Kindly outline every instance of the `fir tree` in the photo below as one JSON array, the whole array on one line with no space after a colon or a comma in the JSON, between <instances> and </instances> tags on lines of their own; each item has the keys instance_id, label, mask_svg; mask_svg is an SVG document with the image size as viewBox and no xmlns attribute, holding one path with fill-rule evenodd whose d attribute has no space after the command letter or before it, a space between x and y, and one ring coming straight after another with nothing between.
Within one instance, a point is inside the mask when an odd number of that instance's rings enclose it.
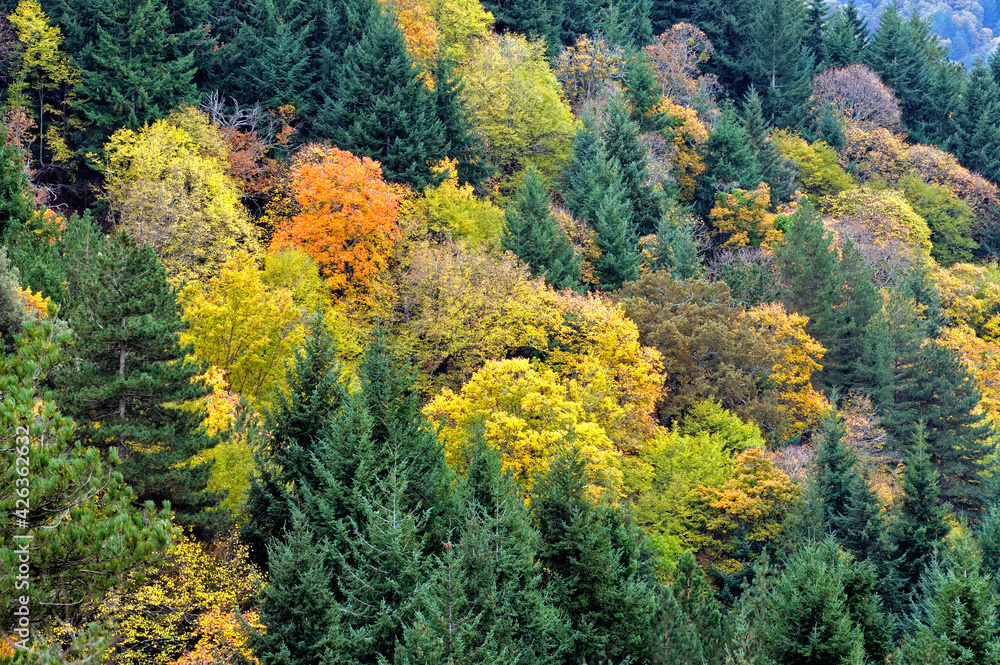
<instances>
[{"instance_id":1,"label":"fir tree","mask_svg":"<svg viewBox=\"0 0 1000 665\"><path fill-rule=\"evenodd\" d=\"M715 49L715 56L705 65L708 71L718 76L723 88L735 95L742 95L752 80L751 56L753 48L751 33L751 25L756 14L756 0L694 0L692 14L693 23L704 31Z\"/></svg>"},{"instance_id":2,"label":"fir tree","mask_svg":"<svg viewBox=\"0 0 1000 665\"><path fill-rule=\"evenodd\" d=\"M1000 588L1000 506L996 503L991 503L986 511L982 522L976 531L977 540L982 556L982 570L993 578L994 593Z\"/></svg>"},{"instance_id":3,"label":"fir tree","mask_svg":"<svg viewBox=\"0 0 1000 665\"><path fill-rule=\"evenodd\" d=\"M757 162L763 180L770 186L772 204L776 206L790 199L796 188L798 177L798 169L793 161L782 156L771 140L768 124L764 119L763 104L755 86L751 86L744 97L741 118Z\"/></svg>"},{"instance_id":4,"label":"fir tree","mask_svg":"<svg viewBox=\"0 0 1000 665\"><path fill-rule=\"evenodd\" d=\"M818 64L826 61L825 45L830 26L829 17L830 12L826 0L808 0L805 13L803 43L812 55Z\"/></svg>"},{"instance_id":5,"label":"fir tree","mask_svg":"<svg viewBox=\"0 0 1000 665\"><path fill-rule=\"evenodd\" d=\"M602 150L596 121L592 112L585 112L571 147L569 158L561 175L561 187L563 202L575 217L586 220L593 223L600 201L606 175L605 170L605 159Z\"/></svg>"},{"instance_id":6,"label":"fir tree","mask_svg":"<svg viewBox=\"0 0 1000 665\"><path fill-rule=\"evenodd\" d=\"M834 14L830 22L828 31L824 44L825 63L830 66L841 67L862 62L863 58L863 53L867 45L868 35L867 22L860 16L855 0L849 0L846 4L838 9Z\"/></svg>"},{"instance_id":7,"label":"fir tree","mask_svg":"<svg viewBox=\"0 0 1000 665\"><path fill-rule=\"evenodd\" d=\"M814 479L817 487L817 496L822 502L828 524L836 531L844 516L848 511L854 490L856 457L842 442L846 430L842 419L834 409L830 409L823 417L820 443L816 458Z\"/></svg>"},{"instance_id":8,"label":"fir tree","mask_svg":"<svg viewBox=\"0 0 1000 665\"><path fill-rule=\"evenodd\" d=\"M257 600L257 610L265 631L255 634L251 642L255 654L263 665L300 665L335 662L334 655L344 648L341 639L341 611L329 584L332 571L332 554L329 543L316 538L300 518L294 521L285 541L277 539L272 541L269 554L270 568L269 583L263 587Z\"/></svg>"},{"instance_id":9,"label":"fir tree","mask_svg":"<svg viewBox=\"0 0 1000 665\"><path fill-rule=\"evenodd\" d=\"M846 390L862 385L867 368L862 364L868 325L880 307L880 297L872 283L870 270L859 250L852 240L846 239L842 246L838 274L841 285L841 298L839 306L831 313L830 328L825 337L828 350L821 376L828 385L839 386Z\"/></svg>"},{"instance_id":10,"label":"fir tree","mask_svg":"<svg viewBox=\"0 0 1000 665\"><path fill-rule=\"evenodd\" d=\"M540 176L534 166L529 166L513 203L506 211L506 225L502 241L503 248L513 252L530 266L533 274L544 276L546 283L558 289L576 287L580 272L580 263L568 235L558 225L549 207L548 193Z\"/></svg>"},{"instance_id":11,"label":"fir tree","mask_svg":"<svg viewBox=\"0 0 1000 665\"><path fill-rule=\"evenodd\" d=\"M801 0L763 0L755 11L751 31L752 46L751 61L751 80L763 91L765 116L771 126L786 127L799 127L802 122L805 102L811 92L809 88L813 74L813 55L805 44L804 8Z\"/></svg>"},{"instance_id":12,"label":"fir tree","mask_svg":"<svg viewBox=\"0 0 1000 665\"><path fill-rule=\"evenodd\" d=\"M436 62L433 72L434 83L433 100L436 115L442 126L447 156L457 161L457 175L460 182L478 186L492 174L492 168L485 155L483 144L475 129L473 121L467 109L463 98L464 84L456 65L451 59L442 54Z\"/></svg>"},{"instance_id":13,"label":"fir tree","mask_svg":"<svg viewBox=\"0 0 1000 665\"><path fill-rule=\"evenodd\" d=\"M990 577L982 571L980 555L972 538L966 534L956 538L942 560L933 562L920 582L920 600L915 613L915 628L902 651L907 663L977 663L994 664L1000 661L1000 647L998 643L997 600L992 591Z\"/></svg>"},{"instance_id":14,"label":"fir tree","mask_svg":"<svg viewBox=\"0 0 1000 665\"><path fill-rule=\"evenodd\" d=\"M713 665L723 662L724 648L722 618L717 602L702 570L691 552L685 552L677 562L672 585L661 588L659 614L654 624L654 645L649 662L659 665Z\"/></svg>"},{"instance_id":15,"label":"fir tree","mask_svg":"<svg viewBox=\"0 0 1000 665\"><path fill-rule=\"evenodd\" d=\"M169 502L180 523L206 528L216 519L204 512L222 497L205 491L211 464L182 465L214 443L201 429L202 411L176 407L206 395L206 389L191 380L201 368L185 360L187 350L179 346L177 334L183 327L175 289L168 284L165 271L151 249L122 234L104 237L93 226L74 237L75 243L64 248L67 280L64 314L76 333L75 362L65 365L55 378L64 410L79 422L83 441L106 452L113 448L123 458L122 473L141 501Z\"/></svg>"},{"instance_id":16,"label":"fir tree","mask_svg":"<svg viewBox=\"0 0 1000 665\"><path fill-rule=\"evenodd\" d=\"M570 44L575 42L576 35L575 31L566 31L563 27L564 18L563 3L558 0L517 0L513 2L500 2L496 0L488 0L482 5L495 16L495 30L502 32L514 32L537 38L545 39L548 55L553 56L557 53L561 44Z\"/></svg>"},{"instance_id":17,"label":"fir tree","mask_svg":"<svg viewBox=\"0 0 1000 665\"><path fill-rule=\"evenodd\" d=\"M317 109L319 94L315 77L314 57L307 43L314 27L301 0L265 0L251 5L247 15L241 18L238 31L231 43L224 48L236 62L225 83L228 94L244 102L256 101L266 108L272 109L291 104L304 119L310 119Z\"/></svg>"},{"instance_id":18,"label":"fir tree","mask_svg":"<svg viewBox=\"0 0 1000 665\"><path fill-rule=\"evenodd\" d=\"M902 482L903 497L899 507L896 538L898 545L899 557L895 565L907 589L913 589L930 563L937 547L949 530L946 521L948 510L947 504L941 505L939 501L938 475L932 467L926 449L923 430L917 429L911 452L907 459Z\"/></svg>"},{"instance_id":19,"label":"fir tree","mask_svg":"<svg viewBox=\"0 0 1000 665\"><path fill-rule=\"evenodd\" d=\"M981 59L975 62L962 88L952 120L952 131L948 146L963 165L994 181L1000 177L1000 127L997 123L997 118L1000 113L1000 88Z\"/></svg>"},{"instance_id":20,"label":"fir tree","mask_svg":"<svg viewBox=\"0 0 1000 665\"><path fill-rule=\"evenodd\" d=\"M924 142L945 147L953 133L953 123L957 120L956 115L966 75L966 68L959 63L945 62L929 67L928 88L924 115L914 129L917 136Z\"/></svg>"},{"instance_id":21,"label":"fir tree","mask_svg":"<svg viewBox=\"0 0 1000 665\"><path fill-rule=\"evenodd\" d=\"M698 183L696 193L696 211L703 217L707 217L714 204L719 191L736 187L747 190L754 190L762 179L759 166L748 135L731 103L723 103L721 111L721 116L705 145L705 171Z\"/></svg>"},{"instance_id":22,"label":"fir tree","mask_svg":"<svg viewBox=\"0 0 1000 665\"><path fill-rule=\"evenodd\" d=\"M692 3L682 0L652 0L650 8L650 16L652 35L659 35L669 30L674 24L691 21Z\"/></svg>"},{"instance_id":23,"label":"fir tree","mask_svg":"<svg viewBox=\"0 0 1000 665\"><path fill-rule=\"evenodd\" d=\"M442 176L434 176L429 166L447 156L444 128L436 113L434 100L419 76L419 70L414 67L399 29L387 14L376 7L359 42L350 45L344 53L338 95L335 105L328 102L317 118L317 130L333 138L338 147L379 161L387 179L410 184L419 190L438 182Z\"/></svg>"},{"instance_id":24,"label":"fir tree","mask_svg":"<svg viewBox=\"0 0 1000 665\"><path fill-rule=\"evenodd\" d=\"M654 232L657 222L661 215L661 199L647 180L648 149L641 143L639 135L639 126L631 120L624 101L620 95L615 95L608 104L605 121L600 132L601 141L608 159L617 162L622 185L625 189L626 200L630 202L633 210L632 219L639 234L644 235Z\"/></svg>"},{"instance_id":25,"label":"fir tree","mask_svg":"<svg viewBox=\"0 0 1000 665\"><path fill-rule=\"evenodd\" d=\"M193 100L196 94L194 52L177 53L175 49L176 36L170 34L170 19L166 4L152 0L98 0L81 4L80 10L84 15L86 45L73 55L81 71L80 94L89 100L83 107L88 119L106 135L122 127L137 129L146 123L164 116L171 110Z\"/></svg>"},{"instance_id":26,"label":"fir tree","mask_svg":"<svg viewBox=\"0 0 1000 665\"><path fill-rule=\"evenodd\" d=\"M915 40L911 30L903 20L898 0L888 6L882 15L878 29L865 53L865 61L896 94L900 102L904 125L908 127L915 126L921 114L928 83L922 44Z\"/></svg>"},{"instance_id":27,"label":"fir tree","mask_svg":"<svg viewBox=\"0 0 1000 665\"><path fill-rule=\"evenodd\" d=\"M978 410L981 394L975 379L955 351L934 341L919 346L902 369L897 380L892 406L883 420L890 431L900 442L916 440L916 432L921 422L925 423L927 450L932 465L940 475L941 499L952 503L955 508L964 511L974 511L982 506L982 479L979 472L989 451L987 442L992 434L992 428Z\"/></svg>"},{"instance_id":28,"label":"fir tree","mask_svg":"<svg viewBox=\"0 0 1000 665\"><path fill-rule=\"evenodd\" d=\"M602 254L594 263L602 288L611 290L619 288L623 283L638 279L639 273L640 256L638 250L638 239L632 219L633 211L628 201L626 190L619 175L617 161L610 166L610 178L603 191L603 196L594 214L593 227L597 234L596 243Z\"/></svg>"},{"instance_id":29,"label":"fir tree","mask_svg":"<svg viewBox=\"0 0 1000 665\"><path fill-rule=\"evenodd\" d=\"M665 270L678 280L694 278L701 275L702 269L697 240L694 236L694 223L690 215L682 213L680 205L675 201L666 201L665 212L658 225L654 241L649 251L649 260L653 270Z\"/></svg>"},{"instance_id":30,"label":"fir tree","mask_svg":"<svg viewBox=\"0 0 1000 665\"><path fill-rule=\"evenodd\" d=\"M656 81L655 74L646 57L641 54L633 59L629 66L626 95L631 111L631 118L638 125L641 132L658 132L666 130L670 124L670 118L664 113L656 113L652 111L663 98L662 88Z\"/></svg>"},{"instance_id":31,"label":"fir tree","mask_svg":"<svg viewBox=\"0 0 1000 665\"><path fill-rule=\"evenodd\" d=\"M561 452L551 464L545 476L535 484L531 502L542 540L539 556L556 608L570 620L564 663L642 660L650 646L650 629L655 607L654 584L647 566L641 533L627 513L604 502L593 504L588 496L586 463L573 452Z\"/></svg>"}]
</instances>

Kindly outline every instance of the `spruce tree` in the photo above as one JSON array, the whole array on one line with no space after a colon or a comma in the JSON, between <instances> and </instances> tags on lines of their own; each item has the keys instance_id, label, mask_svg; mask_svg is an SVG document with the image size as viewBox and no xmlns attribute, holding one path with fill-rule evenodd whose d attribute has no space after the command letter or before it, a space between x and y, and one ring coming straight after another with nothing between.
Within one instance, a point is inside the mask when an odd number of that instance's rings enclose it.
<instances>
[{"instance_id":1,"label":"spruce tree","mask_svg":"<svg viewBox=\"0 0 1000 665\"><path fill-rule=\"evenodd\" d=\"M685 0L653 0L651 4L649 16L650 16L652 34L656 36L668 31L674 24L691 21L692 3Z\"/></svg>"},{"instance_id":2,"label":"spruce tree","mask_svg":"<svg viewBox=\"0 0 1000 665\"><path fill-rule=\"evenodd\" d=\"M649 661L656 665L715 665L723 662L724 648L722 617L717 601L704 573L690 551L683 553L675 566L673 583L659 590L660 599L657 618L654 623L654 644Z\"/></svg>"},{"instance_id":3,"label":"spruce tree","mask_svg":"<svg viewBox=\"0 0 1000 665\"><path fill-rule=\"evenodd\" d=\"M432 172L430 166L448 155L443 125L437 116L434 101L407 52L400 29L384 11L375 7L360 40L350 45L344 52L337 99L328 101L317 117L317 131L332 137L338 147L379 161L386 179L411 185L420 190L441 180Z\"/></svg>"},{"instance_id":4,"label":"spruce tree","mask_svg":"<svg viewBox=\"0 0 1000 665\"><path fill-rule=\"evenodd\" d=\"M730 91L735 96L742 95L752 81L752 71L751 58L753 47L751 36L751 25L756 14L756 0L694 0L692 14L693 23L704 31L715 49L715 55L705 66L708 71L718 76L723 88Z\"/></svg>"},{"instance_id":5,"label":"spruce tree","mask_svg":"<svg viewBox=\"0 0 1000 665\"><path fill-rule=\"evenodd\" d=\"M595 268L602 288L610 290L617 289L625 282L637 280L639 276L638 268L641 260L638 249L638 238L633 221L633 210L627 199L627 191L619 176L618 165L615 160L610 166L610 177L603 190L603 195L594 214L593 227L597 234L596 243L602 254L595 262Z\"/></svg>"},{"instance_id":6,"label":"spruce tree","mask_svg":"<svg viewBox=\"0 0 1000 665\"><path fill-rule=\"evenodd\" d=\"M702 272L698 243L694 235L694 223L690 215L683 213L679 204L675 200L665 202L665 212L658 225L654 241L649 252L649 261L653 270L666 270L676 280L690 279L700 276Z\"/></svg>"},{"instance_id":7,"label":"spruce tree","mask_svg":"<svg viewBox=\"0 0 1000 665\"><path fill-rule=\"evenodd\" d=\"M929 67L928 84L928 92L926 98L925 113L914 130L915 134L922 142L946 147L953 131L953 125L967 72L964 64L948 62L936 63Z\"/></svg>"},{"instance_id":8,"label":"spruce tree","mask_svg":"<svg viewBox=\"0 0 1000 665\"><path fill-rule=\"evenodd\" d=\"M914 441L921 422L926 426L927 452L934 468L940 476L941 500L950 502L959 511L977 511L983 504L981 470L989 451L988 441L992 435L992 428L978 408L981 394L975 379L955 351L934 341L919 346L899 373L891 408L884 419L884 423L897 440L906 448L909 441Z\"/></svg>"},{"instance_id":9,"label":"spruce tree","mask_svg":"<svg viewBox=\"0 0 1000 665\"><path fill-rule=\"evenodd\" d=\"M580 272L580 262L566 232L560 228L549 206L549 195L540 176L532 164L524 173L522 184L518 190L513 204L506 209L506 224L502 240L503 248L513 252L530 266L533 274L544 276L546 283L558 289L572 288L577 285Z\"/></svg>"},{"instance_id":10,"label":"spruce tree","mask_svg":"<svg viewBox=\"0 0 1000 665\"><path fill-rule=\"evenodd\" d=\"M666 130L670 123L670 118L664 113L654 113L653 109L661 101L663 96L662 87L657 83L654 72L646 56L640 53L632 61L629 66L626 93L630 108L632 120L637 123L641 132L660 132Z\"/></svg>"},{"instance_id":11,"label":"spruce tree","mask_svg":"<svg viewBox=\"0 0 1000 665\"><path fill-rule=\"evenodd\" d=\"M963 166L980 173L994 182L1000 177L1000 125L997 120L1000 109L1000 88L980 58L974 64L964 84L952 117L952 133L947 145Z\"/></svg>"},{"instance_id":12,"label":"spruce tree","mask_svg":"<svg viewBox=\"0 0 1000 665\"><path fill-rule=\"evenodd\" d=\"M139 501L170 502L179 523L208 529L221 515L205 514L222 496L205 491L210 471L210 463L182 464L214 444L201 427L202 410L178 407L206 395L207 389L191 380L202 368L186 360L188 350L179 346L178 333L184 328L174 288L167 281L166 272L151 249L123 234L104 236L92 226L74 237L74 244L64 248L67 282L64 315L76 333L75 362L66 364L55 377L61 406L80 423L81 439L106 453L113 449L123 459L122 474L136 492Z\"/></svg>"},{"instance_id":13,"label":"spruce tree","mask_svg":"<svg viewBox=\"0 0 1000 665\"><path fill-rule=\"evenodd\" d=\"M833 334L827 341L828 352L821 377L828 385L841 387L846 390L856 388L863 384L866 368L862 363L868 324L880 308L880 297L871 280L871 273L860 251L851 239L846 239L842 246L838 274L841 290L840 305L831 314L830 330Z\"/></svg>"},{"instance_id":14,"label":"spruce tree","mask_svg":"<svg viewBox=\"0 0 1000 665\"><path fill-rule=\"evenodd\" d=\"M896 566L906 589L913 589L930 563L938 546L949 530L947 525L948 505L939 503L938 475L931 465L930 458L926 451L923 430L918 428L911 451L907 458L902 483L903 496L899 506L896 537L899 555Z\"/></svg>"},{"instance_id":15,"label":"spruce tree","mask_svg":"<svg viewBox=\"0 0 1000 665\"><path fill-rule=\"evenodd\" d=\"M756 158L762 179L770 188L772 205L776 206L789 200L796 189L798 178L798 171L795 162L783 156L771 140L769 126L764 117L762 100L758 94L755 86L751 86L745 95L741 115L741 120Z\"/></svg>"},{"instance_id":16,"label":"spruce tree","mask_svg":"<svg viewBox=\"0 0 1000 665\"><path fill-rule=\"evenodd\" d=\"M545 39L548 56L554 56L558 51L561 44L571 44L575 42L577 33L571 29L567 31L564 27L564 3L557 0L518 0L514 2L501 2L497 0L486 0L482 5L495 16L495 29L499 32L514 32L537 38ZM571 13L575 16L579 16L580 12Z\"/></svg>"},{"instance_id":17,"label":"spruce tree","mask_svg":"<svg viewBox=\"0 0 1000 665\"><path fill-rule=\"evenodd\" d=\"M819 446L815 462L815 473L814 477L818 497L822 502L828 524L836 531L844 516L848 511L854 489L856 457L842 442L846 429L842 419L834 409L830 409L823 417Z\"/></svg>"},{"instance_id":18,"label":"spruce tree","mask_svg":"<svg viewBox=\"0 0 1000 665\"><path fill-rule=\"evenodd\" d=\"M868 35L867 22L860 16L855 0L850 0L837 10L830 21L827 35L824 44L825 63L830 66L841 67L862 62L864 57L863 53L867 45Z\"/></svg>"},{"instance_id":19,"label":"spruce tree","mask_svg":"<svg viewBox=\"0 0 1000 665\"><path fill-rule=\"evenodd\" d=\"M982 555L982 571L992 576L994 592L1000 591L1000 506L995 502L990 504L985 512L983 520L976 530L977 541Z\"/></svg>"},{"instance_id":20,"label":"spruce tree","mask_svg":"<svg viewBox=\"0 0 1000 665\"><path fill-rule=\"evenodd\" d=\"M588 495L586 463L573 450L557 454L544 477L533 488L531 503L541 536L539 556L556 607L570 621L570 632L566 639L565 663L642 661L649 648L655 605L655 586L648 566L641 533L628 514L606 502L593 503Z\"/></svg>"},{"instance_id":21,"label":"spruce tree","mask_svg":"<svg viewBox=\"0 0 1000 665\"><path fill-rule=\"evenodd\" d=\"M816 63L822 63L826 61L825 45L830 26L830 9L825 0L808 0L806 4L806 10L804 22L804 28L803 43L813 56Z\"/></svg>"},{"instance_id":22,"label":"spruce tree","mask_svg":"<svg viewBox=\"0 0 1000 665\"><path fill-rule=\"evenodd\" d=\"M662 203L659 195L647 181L648 150L640 141L639 126L630 119L627 107L620 95L615 95L608 103L605 120L600 132L601 143L609 160L617 162L622 185L625 189L626 199L633 208L632 220L639 234L644 235L654 232L658 221L662 213Z\"/></svg>"}]
</instances>

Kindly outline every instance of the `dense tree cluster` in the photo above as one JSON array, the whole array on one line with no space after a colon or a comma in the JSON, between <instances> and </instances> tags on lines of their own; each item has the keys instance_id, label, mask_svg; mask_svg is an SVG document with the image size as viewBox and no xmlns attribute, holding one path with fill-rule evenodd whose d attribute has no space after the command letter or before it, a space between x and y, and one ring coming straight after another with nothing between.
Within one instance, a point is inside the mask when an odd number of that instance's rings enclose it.
<instances>
[{"instance_id":1,"label":"dense tree cluster","mask_svg":"<svg viewBox=\"0 0 1000 665\"><path fill-rule=\"evenodd\" d=\"M973 1L975 20L932 3L811 0L0 0L0 618L0 659L21 663L103 662L111 665L726 664L991 663L1000 661L1000 501L996 485L1000 390L1000 61L969 36L1000 17L994 0Z\"/></svg>"}]
</instances>

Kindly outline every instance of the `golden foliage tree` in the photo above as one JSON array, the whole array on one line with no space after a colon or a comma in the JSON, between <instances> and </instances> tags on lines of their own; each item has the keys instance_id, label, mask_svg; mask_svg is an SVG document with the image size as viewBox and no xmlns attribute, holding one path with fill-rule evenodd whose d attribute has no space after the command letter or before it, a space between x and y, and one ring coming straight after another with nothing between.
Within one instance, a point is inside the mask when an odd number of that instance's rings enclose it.
<instances>
[{"instance_id":1,"label":"golden foliage tree","mask_svg":"<svg viewBox=\"0 0 1000 665\"><path fill-rule=\"evenodd\" d=\"M234 179L225 173L228 165L223 137L205 116L195 111L188 111L172 118L157 121L138 131L123 129L115 133L104 147L105 197L117 226L153 249L174 280L212 275L238 246L252 253L257 250L257 233L241 203L241 192Z\"/></svg>"},{"instance_id":2,"label":"golden foliage tree","mask_svg":"<svg viewBox=\"0 0 1000 665\"><path fill-rule=\"evenodd\" d=\"M770 303L760 305L745 312L750 327L757 331L775 351L777 359L770 378L777 386L781 402L787 410L788 418L784 436L789 439L799 436L816 424L826 405L826 399L812 386L812 376L822 370L821 360L826 350L820 343L806 333L805 328L808 318L799 314L787 312L782 304Z\"/></svg>"},{"instance_id":3,"label":"golden foliage tree","mask_svg":"<svg viewBox=\"0 0 1000 665\"><path fill-rule=\"evenodd\" d=\"M557 80L562 84L564 92L572 107L578 110L585 104L610 87L621 89L621 84L626 68L626 56L621 47L609 45L604 38L599 35L592 39L585 34L580 34L575 45L564 47L554 59L553 72Z\"/></svg>"},{"instance_id":4,"label":"golden foliage tree","mask_svg":"<svg viewBox=\"0 0 1000 665\"><path fill-rule=\"evenodd\" d=\"M701 73L700 67L714 55L714 46L702 30L689 23L680 23L675 25L668 31L655 37L653 44L645 47L644 51L653 69L665 96L681 106L690 107L700 95L709 98L721 89L715 75Z\"/></svg>"},{"instance_id":5,"label":"golden foliage tree","mask_svg":"<svg viewBox=\"0 0 1000 665\"><path fill-rule=\"evenodd\" d=\"M272 243L272 251L294 246L302 249L315 259L330 288L339 293L365 290L377 273L388 265L394 241L398 233L397 212L401 195L383 179L379 163L366 157L360 158L337 148L315 143L303 147L295 156L288 178L288 186L293 213L278 224Z\"/></svg>"},{"instance_id":6,"label":"golden foliage tree","mask_svg":"<svg viewBox=\"0 0 1000 665\"><path fill-rule=\"evenodd\" d=\"M710 214L715 234L724 236L725 241L719 246L724 249L737 249L743 247L759 247L770 250L781 238L783 233L775 227L776 215L768 211L770 204L770 187L762 181L754 191L736 189L728 192L720 193Z\"/></svg>"}]
</instances>

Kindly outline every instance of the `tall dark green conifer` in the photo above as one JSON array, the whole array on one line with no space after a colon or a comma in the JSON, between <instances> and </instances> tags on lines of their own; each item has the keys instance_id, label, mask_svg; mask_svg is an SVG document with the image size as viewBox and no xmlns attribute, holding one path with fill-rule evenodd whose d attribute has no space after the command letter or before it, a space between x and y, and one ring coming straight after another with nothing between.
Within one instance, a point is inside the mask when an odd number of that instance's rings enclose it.
<instances>
[{"instance_id":1,"label":"tall dark green conifer","mask_svg":"<svg viewBox=\"0 0 1000 665\"><path fill-rule=\"evenodd\" d=\"M625 282L637 280L639 276L640 255L638 249L638 238L633 220L633 210L627 198L627 191L619 175L617 161L612 161L609 178L603 189L603 196L597 206L592 224L597 236L595 241L602 254L594 263L602 289L617 289Z\"/></svg>"},{"instance_id":2,"label":"tall dark green conifer","mask_svg":"<svg viewBox=\"0 0 1000 665\"><path fill-rule=\"evenodd\" d=\"M816 63L822 63L826 61L825 45L830 28L830 8L825 0L808 0L806 4L806 12L804 22L805 31L803 38L803 42L813 56Z\"/></svg>"},{"instance_id":3,"label":"tall dark green conifer","mask_svg":"<svg viewBox=\"0 0 1000 665\"><path fill-rule=\"evenodd\" d=\"M896 566L907 589L913 589L930 563L935 550L949 530L946 520L948 513L948 504L940 505L939 498L938 475L932 467L926 449L923 430L918 428L911 452L907 458L902 482L903 496L899 507L896 537L899 555Z\"/></svg>"},{"instance_id":4,"label":"tall dark green conifer","mask_svg":"<svg viewBox=\"0 0 1000 665\"><path fill-rule=\"evenodd\" d=\"M544 276L546 283L558 289L576 287L580 272L580 263L568 235L558 225L549 205L549 196L542 180L534 166L528 166L513 204L506 209L506 224L502 240L503 248L513 252L530 266L533 274Z\"/></svg>"},{"instance_id":5,"label":"tall dark green conifer","mask_svg":"<svg viewBox=\"0 0 1000 665\"><path fill-rule=\"evenodd\" d=\"M751 59L751 79L761 92L764 98L765 117L770 125L781 127L800 127L804 119L805 102L809 95L814 66L814 56L804 41L806 36L805 9L801 0L763 0L754 13L751 31L752 46Z\"/></svg>"},{"instance_id":6,"label":"tall dark green conifer","mask_svg":"<svg viewBox=\"0 0 1000 665\"><path fill-rule=\"evenodd\" d=\"M625 189L626 200L631 204L633 210L632 219L639 234L644 235L655 232L656 224L662 213L662 204L660 196L647 181L648 150L640 141L638 125L630 119L628 110L624 101L620 95L615 95L608 104L606 117L600 132L601 143L609 160L617 160L622 185Z\"/></svg>"},{"instance_id":7,"label":"tall dark green conifer","mask_svg":"<svg viewBox=\"0 0 1000 665\"><path fill-rule=\"evenodd\" d=\"M837 10L830 21L824 45L825 63L831 66L840 67L862 62L868 38L867 22L861 18L855 0L849 0L847 4Z\"/></svg>"},{"instance_id":8,"label":"tall dark green conifer","mask_svg":"<svg viewBox=\"0 0 1000 665\"><path fill-rule=\"evenodd\" d=\"M441 180L431 172L431 165L448 156L444 128L435 111L434 99L419 77L419 70L414 68L398 26L381 8L375 7L360 40L350 45L344 53L337 100L329 100L317 117L317 131L332 137L339 148L380 161L386 179L410 184L420 190Z\"/></svg>"},{"instance_id":9,"label":"tall dark green conifer","mask_svg":"<svg viewBox=\"0 0 1000 665\"><path fill-rule=\"evenodd\" d=\"M436 116L442 125L447 156L457 161L457 175L460 183L479 185L490 176L492 169L486 157L484 145L476 131L473 121L466 107L463 95L464 83L454 61L442 54L434 65L433 75L435 83L433 99Z\"/></svg>"},{"instance_id":10,"label":"tall dark green conifer","mask_svg":"<svg viewBox=\"0 0 1000 665\"><path fill-rule=\"evenodd\" d=\"M715 55L706 65L706 69L717 75L724 88L737 98L743 94L752 80L750 56L752 52L751 26L756 12L756 0L694 0L691 21L704 31L715 49Z\"/></svg>"},{"instance_id":11,"label":"tall dark green conifer","mask_svg":"<svg viewBox=\"0 0 1000 665\"><path fill-rule=\"evenodd\" d=\"M29 193L27 173L25 169L25 155L16 145L4 143L6 132L0 129L0 238L11 232L19 233L31 218L34 211L34 207Z\"/></svg>"},{"instance_id":12,"label":"tall dark green conifer","mask_svg":"<svg viewBox=\"0 0 1000 665\"><path fill-rule=\"evenodd\" d=\"M63 409L80 423L81 439L105 452L114 447L123 459L122 473L141 501L170 502L180 523L208 528L219 516L204 513L222 497L205 491L211 464L188 466L181 464L213 444L201 427L203 411L178 407L206 395L206 388L191 380L202 368L185 360L187 350L179 346L177 333L184 328L174 288L167 283L166 272L151 249L123 234L104 237L95 227L73 236L73 244L63 248L67 283L62 313L76 333L75 361L64 366L55 379Z\"/></svg>"},{"instance_id":13,"label":"tall dark green conifer","mask_svg":"<svg viewBox=\"0 0 1000 665\"><path fill-rule=\"evenodd\" d=\"M744 97L741 119L757 161L762 180L769 185L772 205L776 206L789 200L797 187L798 171L795 162L782 156L771 140L769 126L764 117L763 104L755 86L751 86Z\"/></svg>"},{"instance_id":14,"label":"tall dark green conifer","mask_svg":"<svg viewBox=\"0 0 1000 665\"><path fill-rule=\"evenodd\" d=\"M706 169L698 183L696 191L696 210L703 217L707 217L714 204L719 191L737 187L747 190L754 190L762 180L760 169L747 132L739 118L735 108L731 103L723 102L720 118L705 145L705 163Z\"/></svg>"},{"instance_id":15,"label":"tall dark green conifer","mask_svg":"<svg viewBox=\"0 0 1000 665\"><path fill-rule=\"evenodd\" d=\"M974 64L964 84L952 117L952 133L947 145L963 166L978 172L992 181L1000 179L1000 108L1000 88L980 58Z\"/></svg>"},{"instance_id":16,"label":"tall dark green conifer","mask_svg":"<svg viewBox=\"0 0 1000 665\"><path fill-rule=\"evenodd\" d=\"M547 576L554 603L570 622L565 663L642 661L650 646L655 603L653 578L647 564L642 535L627 513L604 502L594 504L588 495L586 463L574 453L563 452L552 462L547 473L535 486L531 503L543 542L538 556Z\"/></svg>"},{"instance_id":17,"label":"tall dark green conifer","mask_svg":"<svg viewBox=\"0 0 1000 665\"><path fill-rule=\"evenodd\" d=\"M928 87L924 44L919 42L903 18L898 0L894 0L883 12L878 29L865 53L865 61L896 94L901 106L903 123L907 127L916 126L921 116Z\"/></svg>"},{"instance_id":18,"label":"tall dark green conifer","mask_svg":"<svg viewBox=\"0 0 1000 665\"><path fill-rule=\"evenodd\" d=\"M684 552L676 565L672 584L660 590L660 607L654 630L654 645L649 662L657 665L717 665L724 661L724 648L722 618L715 596L692 552Z\"/></svg>"},{"instance_id":19,"label":"tall dark green conifer","mask_svg":"<svg viewBox=\"0 0 1000 665\"><path fill-rule=\"evenodd\" d=\"M593 223L600 200L605 177L604 159L596 121L593 113L585 112L572 144L569 157L560 178L563 202L573 215L580 219L584 219Z\"/></svg>"}]
</instances>

